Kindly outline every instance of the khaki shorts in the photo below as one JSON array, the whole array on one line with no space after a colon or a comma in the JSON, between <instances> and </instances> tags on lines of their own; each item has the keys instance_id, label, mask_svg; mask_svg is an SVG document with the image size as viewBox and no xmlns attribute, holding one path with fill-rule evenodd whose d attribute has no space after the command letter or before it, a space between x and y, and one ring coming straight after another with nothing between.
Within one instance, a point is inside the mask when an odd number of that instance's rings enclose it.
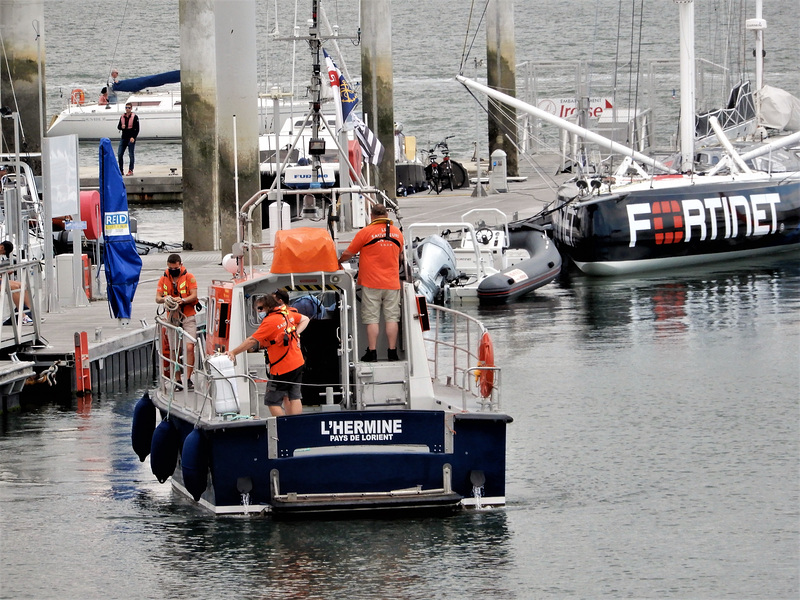
<instances>
[{"instance_id":1,"label":"khaki shorts","mask_svg":"<svg viewBox=\"0 0 800 600\"><path fill-rule=\"evenodd\" d=\"M400 319L400 290L395 290L375 289L366 287L362 287L362 323L367 324L376 324L380 322L380 313L382 307L384 322L394 322L399 323Z\"/></svg>"},{"instance_id":2,"label":"khaki shorts","mask_svg":"<svg viewBox=\"0 0 800 600\"><path fill-rule=\"evenodd\" d=\"M184 317L183 321L181 322L181 326L186 333L196 340L197 334L197 325L195 315L190 317ZM196 343L193 341L187 340L188 343Z\"/></svg>"}]
</instances>

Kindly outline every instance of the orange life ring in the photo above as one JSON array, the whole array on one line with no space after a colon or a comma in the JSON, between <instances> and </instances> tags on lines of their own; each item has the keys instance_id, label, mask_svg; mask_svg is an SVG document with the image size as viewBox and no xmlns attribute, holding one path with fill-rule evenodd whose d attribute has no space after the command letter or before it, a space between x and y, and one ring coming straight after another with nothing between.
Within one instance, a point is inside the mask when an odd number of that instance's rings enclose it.
<instances>
[{"instance_id":1,"label":"orange life ring","mask_svg":"<svg viewBox=\"0 0 800 600\"><path fill-rule=\"evenodd\" d=\"M72 90L71 95L71 103L78 105L83 105L85 101L85 92L81 89L77 88Z\"/></svg>"},{"instance_id":2,"label":"orange life ring","mask_svg":"<svg viewBox=\"0 0 800 600\"><path fill-rule=\"evenodd\" d=\"M478 367L494 367L494 357L493 346L489 332L484 332L480 342L478 354ZM495 371L491 370L482 370L478 372L478 378L481 396L485 398L490 397L494 387L495 375Z\"/></svg>"}]
</instances>

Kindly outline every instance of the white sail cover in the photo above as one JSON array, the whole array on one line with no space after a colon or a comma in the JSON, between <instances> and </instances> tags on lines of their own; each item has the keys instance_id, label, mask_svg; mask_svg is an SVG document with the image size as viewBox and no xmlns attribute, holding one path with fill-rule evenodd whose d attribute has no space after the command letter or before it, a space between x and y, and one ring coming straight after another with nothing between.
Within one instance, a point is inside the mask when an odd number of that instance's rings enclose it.
<instances>
[{"instance_id":1,"label":"white sail cover","mask_svg":"<svg viewBox=\"0 0 800 600\"><path fill-rule=\"evenodd\" d=\"M760 102L761 124L766 127L779 130L800 131L800 99L779 88L765 85L757 93Z\"/></svg>"}]
</instances>

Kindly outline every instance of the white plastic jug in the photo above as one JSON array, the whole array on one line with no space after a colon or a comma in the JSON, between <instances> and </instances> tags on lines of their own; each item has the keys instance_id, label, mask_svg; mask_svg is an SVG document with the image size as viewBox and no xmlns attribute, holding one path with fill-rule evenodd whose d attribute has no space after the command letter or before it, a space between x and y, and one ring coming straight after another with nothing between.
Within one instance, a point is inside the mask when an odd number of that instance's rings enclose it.
<instances>
[{"instance_id":1,"label":"white plastic jug","mask_svg":"<svg viewBox=\"0 0 800 600\"><path fill-rule=\"evenodd\" d=\"M224 354L218 354L208 359L209 369L214 382L214 404L217 414L230 413L240 413L237 384L233 362Z\"/></svg>"}]
</instances>

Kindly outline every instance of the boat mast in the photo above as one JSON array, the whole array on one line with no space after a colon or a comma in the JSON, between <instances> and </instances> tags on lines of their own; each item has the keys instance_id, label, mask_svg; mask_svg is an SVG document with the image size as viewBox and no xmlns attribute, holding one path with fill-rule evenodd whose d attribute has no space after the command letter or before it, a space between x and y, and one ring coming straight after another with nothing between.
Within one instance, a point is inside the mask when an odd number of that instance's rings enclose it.
<instances>
[{"instance_id":1,"label":"boat mast","mask_svg":"<svg viewBox=\"0 0 800 600\"><path fill-rule=\"evenodd\" d=\"M680 152L681 158L680 171L685 172L693 171L695 123L695 63L694 40L694 9L693 0L674 0L679 7L680 25L680 83L681 87L680 100Z\"/></svg>"},{"instance_id":2,"label":"boat mast","mask_svg":"<svg viewBox=\"0 0 800 600\"><path fill-rule=\"evenodd\" d=\"M321 167L320 155L324 152L324 142L320 137L320 122L321 84L321 74L320 57L321 41L319 35L319 0L312 0L312 17L309 32L309 42L312 50L313 68L311 80L311 92L312 100L311 104L312 120L312 137L309 143L309 153L311 157L311 187L315 188L320 187L319 176L322 172Z\"/></svg>"},{"instance_id":3,"label":"boat mast","mask_svg":"<svg viewBox=\"0 0 800 600\"><path fill-rule=\"evenodd\" d=\"M756 82L755 105L757 118L760 124L760 91L763 86L763 64L764 60L763 33L767 26L766 20L762 18L762 0L756 0L755 10L756 14L755 18L747 20L745 24L746 29L754 31L755 37L755 66Z\"/></svg>"}]
</instances>

